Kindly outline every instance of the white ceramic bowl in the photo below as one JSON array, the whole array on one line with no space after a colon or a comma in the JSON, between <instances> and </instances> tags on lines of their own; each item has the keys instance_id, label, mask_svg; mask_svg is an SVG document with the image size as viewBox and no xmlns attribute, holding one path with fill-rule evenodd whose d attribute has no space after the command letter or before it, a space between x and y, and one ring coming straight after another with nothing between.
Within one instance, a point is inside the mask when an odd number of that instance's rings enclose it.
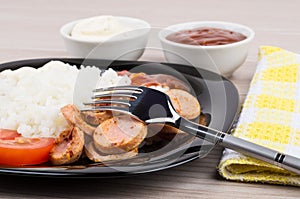
<instances>
[{"instance_id":1,"label":"white ceramic bowl","mask_svg":"<svg viewBox=\"0 0 300 199\"><path fill-rule=\"evenodd\" d=\"M120 16L115 16L114 18L118 19L123 26L131 28L131 30L116 36L102 42L92 41L88 41L80 38L80 39L71 36L71 33L75 25L79 22L86 19L74 21L66 24L61 27L60 32L62 36L67 50L71 56L83 58L110 59L117 60L137 60L143 53L145 49L147 42L149 33L151 27L149 23L140 19Z\"/></svg>"},{"instance_id":2,"label":"white ceramic bowl","mask_svg":"<svg viewBox=\"0 0 300 199\"><path fill-rule=\"evenodd\" d=\"M249 43L253 39L254 35L254 31L248 27L238 24L226 22L216 21L200 21L196 22L192 22L173 25L168 27L164 29L159 32L159 36L164 52L165 57L168 62L184 64L188 64L197 67L212 71L228 77L232 75L232 74L239 66L243 64L247 56ZM208 27L216 28L225 29L244 34L247 38L241 41L229 44L212 46L206 46L183 44L168 40L165 38L170 34L182 30L195 29L193 28Z\"/></svg>"}]
</instances>

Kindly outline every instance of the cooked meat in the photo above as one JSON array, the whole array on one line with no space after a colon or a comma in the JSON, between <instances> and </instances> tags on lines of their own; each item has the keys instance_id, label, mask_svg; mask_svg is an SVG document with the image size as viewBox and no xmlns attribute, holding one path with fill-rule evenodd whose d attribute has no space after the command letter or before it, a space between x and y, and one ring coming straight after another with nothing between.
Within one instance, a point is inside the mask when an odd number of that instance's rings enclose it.
<instances>
[{"instance_id":1,"label":"cooked meat","mask_svg":"<svg viewBox=\"0 0 300 199\"><path fill-rule=\"evenodd\" d=\"M158 136L166 140L170 140L174 139L175 135L177 137L175 138L181 139L186 136L190 134L187 134L187 133L176 128L168 125L164 125L164 126L160 132L159 132Z\"/></svg>"},{"instance_id":2,"label":"cooked meat","mask_svg":"<svg viewBox=\"0 0 300 199\"><path fill-rule=\"evenodd\" d=\"M117 116L109 119L100 124L96 129L93 136L94 142L96 148L103 153L108 154L117 154L126 152L130 151L139 146L146 136L147 132L147 126L143 123L127 115L120 115L122 116Z\"/></svg>"},{"instance_id":3,"label":"cooked meat","mask_svg":"<svg viewBox=\"0 0 300 199\"><path fill-rule=\"evenodd\" d=\"M50 162L55 165L60 165L73 163L79 159L82 153L84 146L84 133L77 127L73 127L71 128L61 132L59 136L56 140L53 148L51 149L50 154Z\"/></svg>"},{"instance_id":4,"label":"cooked meat","mask_svg":"<svg viewBox=\"0 0 300 199\"><path fill-rule=\"evenodd\" d=\"M97 126L106 120L112 117L112 112L110 111L101 111L97 112L91 111L85 111L87 112L82 112L81 115L82 119L89 124L93 126Z\"/></svg>"},{"instance_id":5,"label":"cooked meat","mask_svg":"<svg viewBox=\"0 0 300 199\"><path fill-rule=\"evenodd\" d=\"M148 75L159 83L167 86L171 89L179 89L184 90L189 92L190 90L189 86L185 83L177 78L173 76L164 74L157 74L153 75Z\"/></svg>"},{"instance_id":6,"label":"cooked meat","mask_svg":"<svg viewBox=\"0 0 300 199\"><path fill-rule=\"evenodd\" d=\"M151 76L144 73L131 73L129 77L130 77L131 81L131 85L140 86L144 86L145 84L154 83L159 83L154 79L150 77Z\"/></svg>"},{"instance_id":7,"label":"cooked meat","mask_svg":"<svg viewBox=\"0 0 300 199\"><path fill-rule=\"evenodd\" d=\"M166 92L166 93L170 98L175 109L181 116L187 119L193 119L199 116L201 110L200 105L197 99L189 93L185 91L178 89L172 89Z\"/></svg>"},{"instance_id":8,"label":"cooked meat","mask_svg":"<svg viewBox=\"0 0 300 199\"><path fill-rule=\"evenodd\" d=\"M179 141L185 139L189 134L176 128L169 125L163 124L151 124L149 125L148 126L148 130L149 131L150 131L151 135L149 135L149 133L148 131L148 133L149 136L146 136L151 138L149 139L146 140L149 141L149 140L155 142L163 140L172 141L170 140L176 141L174 140ZM149 144L149 143L150 142L146 143Z\"/></svg>"},{"instance_id":9,"label":"cooked meat","mask_svg":"<svg viewBox=\"0 0 300 199\"><path fill-rule=\"evenodd\" d=\"M203 125L207 126L208 124L208 120L207 122L208 119L205 114L201 113L199 119L198 123L202 125Z\"/></svg>"},{"instance_id":10,"label":"cooked meat","mask_svg":"<svg viewBox=\"0 0 300 199\"><path fill-rule=\"evenodd\" d=\"M131 76L129 75L133 73L131 73L127 70L123 70L121 71L117 71L118 76L125 76L123 75Z\"/></svg>"},{"instance_id":11,"label":"cooked meat","mask_svg":"<svg viewBox=\"0 0 300 199\"><path fill-rule=\"evenodd\" d=\"M187 84L177 78L170 75L162 74L146 75L148 74L142 73L131 73L127 71L120 71L122 72L118 72L118 75L125 75L129 76L131 80L131 84L136 86L140 86L157 85L167 86L171 89L179 89L183 90L190 91L190 89Z\"/></svg>"},{"instance_id":12,"label":"cooked meat","mask_svg":"<svg viewBox=\"0 0 300 199\"><path fill-rule=\"evenodd\" d=\"M136 148L130 151L124 153L118 154L105 154L97 150L92 141L91 143L89 143L85 149L85 152L88 158L93 161L96 162L103 162L117 160L121 160L128 159L137 155L138 153L138 149Z\"/></svg>"},{"instance_id":13,"label":"cooked meat","mask_svg":"<svg viewBox=\"0 0 300 199\"><path fill-rule=\"evenodd\" d=\"M169 125L155 124L151 124L147 126L148 130L148 134L147 137L151 137L151 139L147 139L147 141L152 141L154 138L154 141L160 141L158 138L165 140L182 140L187 138L187 136L191 137L195 137L187 133ZM205 115L201 113L199 117L195 122L197 122L202 125L207 125L207 120L206 115Z\"/></svg>"},{"instance_id":14,"label":"cooked meat","mask_svg":"<svg viewBox=\"0 0 300 199\"><path fill-rule=\"evenodd\" d=\"M61 111L63 115L68 122L69 123L73 126L77 126L78 127L85 133L91 136L92 136L95 130L95 127L93 127L85 122L81 116L81 114L79 110L77 109L75 105L71 104L70 104L61 108Z\"/></svg>"}]
</instances>

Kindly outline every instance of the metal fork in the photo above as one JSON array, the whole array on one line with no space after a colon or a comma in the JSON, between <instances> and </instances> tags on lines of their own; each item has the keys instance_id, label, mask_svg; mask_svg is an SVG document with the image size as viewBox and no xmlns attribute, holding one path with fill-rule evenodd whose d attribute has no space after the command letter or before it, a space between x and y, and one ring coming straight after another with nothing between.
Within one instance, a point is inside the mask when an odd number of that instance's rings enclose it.
<instances>
[{"instance_id":1,"label":"metal fork","mask_svg":"<svg viewBox=\"0 0 300 199\"><path fill-rule=\"evenodd\" d=\"M113 87L101 89L95 89L94 92L93 101L88 103L83 103L88 107L80 111L100 111L105 110L116 111L128 114L148 124L157 123L164 123L170 125L195 136L201 139L209 142L213 144L219 144L227 148L232 149L241 153L261 160L296 173L300 175L300 159L256 144L230 135L226 133L190 121L180 116L175 110L169 97L164 93L154 89L144 87L128 86L120 86L118 87Z\"/></svg>"}]
</instances>

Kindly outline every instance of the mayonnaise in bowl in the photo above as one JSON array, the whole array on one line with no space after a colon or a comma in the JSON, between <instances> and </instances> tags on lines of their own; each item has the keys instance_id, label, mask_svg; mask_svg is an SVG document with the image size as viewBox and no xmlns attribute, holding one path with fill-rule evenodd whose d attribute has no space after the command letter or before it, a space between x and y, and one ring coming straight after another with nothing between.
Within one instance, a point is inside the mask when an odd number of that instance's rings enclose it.
<instances>
[{"instance_id":1,"label":"mayonnaise in bowl","mask_svg":"<svg viewBox=\"0 0 300 199\"><path fill-rule=\"evenodd\" d=\"M70 22L62 26L60 30L66 48L70 55L76 57L84 58L122 60L137 60L143 53L146 47L148 37L151 27L149 23L141 19L122 16L108 16L97 16L78 20Z\"/></svg>"},{"instance_id":2,"label":"mayonnaise in bowl","mask_svg":"<svg viewBox=\"0 0 300 199\"><path fill-rule=\"evenodd\" d=\"M117 17L111 16L96 16L98 17L94 17L83 20L77 23L72 30L71 34L71 38L72 37L76 39L90 41L96 41L101 42L121 34L124 33L131 31L134 28L126 26L125 25L121 20L120 21Z\"/></svg>"}]
</instances>

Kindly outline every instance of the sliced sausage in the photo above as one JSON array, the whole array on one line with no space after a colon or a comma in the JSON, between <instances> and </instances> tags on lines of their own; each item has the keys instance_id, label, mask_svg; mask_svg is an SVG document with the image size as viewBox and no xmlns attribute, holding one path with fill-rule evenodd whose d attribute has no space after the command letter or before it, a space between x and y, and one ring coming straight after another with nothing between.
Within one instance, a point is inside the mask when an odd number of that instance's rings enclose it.
<instances>
[{"instance_id":1,"label":"sliced sausage","mask_svg":"<svg viewBox=\"0 0 300 199\"><path fill-rule=\"evenodd\" d=\"M159 83L167 86L171 89L179 89L184 90L189 92L190 90L189 86L185 83L177 78L173 76L164 74L156 74L154 75L148 75L152 78Z\"/></svg>"},{"instance_id":2,"label":"sliced sausage","mask_svg":"<svg viewBox=\"0 0 300 199\"><path fill-rule=\"evenodd\" d=\"M148 141L152 141L154 138L154 142L164 140L171 141L171 140L175 141L179 141L185 139L186 139L187 136L189 136L191 135L187 133L169 125L165 124L151 124L147 126L149 130L157 133L152 134L152 135L151 139L146 140Z\"/></svg>"},{"instance_id":3,"label":"sliced sausage","mask_svg":"<svg viewBox=\"0 0 300 199\"><path fill-rule=\"evenodd\" d=\"M73 163L79 159L82 153L84 146L84 133L77 127L73 127L61 132L59 136L56 140L53 148L51 149L50 154L50 162L55 165L61 165Z\"/></svg>"},{"instance_id":4,"label":"sliced sausage","mask_svg":"<svg viewBox=\"0 0 300 199\"><path fill-rule=\"evenodd\" d=\"M151 124L149 125L148 126L148 135L146 136L153 136L149 139L147 139L147 144L159 141L162 139L162 140L175 141L183 141L195 137L181 130L176 128L169 125L155 124ZM207 117L202 112L197 120L194 121L197 122L202 125L206 126L208 121L207 122ZM150 130L150 134L149 132Z\"/></svg>"},{"instance_id":5,"label":"sliced sausage","mask_svg":"<svg viewBox=\"0 0 300 199\"><path fill-rule=\"evenodd\" d=\"M187 133L176 128L168 125L164 125L164 126L160 132L159 132L158 136L162 138L162 139L169 140L173 140L175 136L179 139L181 139L186 136L190 134L187 134Z\"/></svg>"},{"instance_id":6,"label":"sliced sausage","mask_svg":"<svg viewBox=\"0 0 300 199\"><path fill-rule=\"evenodd\" d=\"M75 105L71 104L70 104L61 108L61 111L63 115L70 125L79 127L83 132L91 136L94 132L95 131L95 127L93 127L85 122L81 116L81 114L80 112Z\"/></svg>"},{"instance_id":7,"label":"sliced sausage","mask_svg":"<svg viewBox=\"0 0 300 199\"><path fill-rule=\"evenodd\" d=\"M181 116L187 119L193 119L199 116L201 110L200 105L197 99L189 93L186 91L178 89L172 89L166 92L166 93L170 98L175 109Z\"/></svg>"},{"instance_id":8,"label":"sliced sausage","mask_svg":"<svg viewBox=\"0 0 300 199\"><path fill-rule=\"evenodd\" d=\"M171 89L179 89L183 90L190 91L190 89L188 85L182 81L175 77L170 75L162 74L158 74L148 75L144 73L131 73L127 71L118 72L118 75L126 75L130 77L131 81L131 85L140 86L155 85L160 85L163 87L167 86L168 87Z\"/></svg>"},{"instance_id":9,"label":"sliced sausage","mask_svg":"<svg viewBox=\"0 0 300 199\"><path fill-rule=\"evenodd\" d=\"M127 70L123 70L121 71L117 71L118 76L126 76L124 75L129 76L133 73L131 73Z\"/></svg>"},{"instance_id":10,"label":"sliced sausage","mask_svg":"<svg viewBox=\"0 0 300 199\"><path fill-rule=\"evenodd\" d=\"M207 126L208 124L208 119L205 114L201 113L199 119L198 123L202 125Z\"/></svg>"},{"instance_id":11,"label":"sliced sausage","mask_svg":"<svg viewBox=\"0 0 300 199\"><path fill-rule=\"evenodd\" d=\"M84 121L93 126L97 126L99 125L106 120L112 117L112 112L110 111L97 111L99 112L91 111L86 111L81 113L81 117L82 117Z\"/></svg>"},{"instance_id":12,"label":"sliced sausage","mask_svg":"<svg viewBox=\"0 0 300 199\"><path fill-rule=\"evenodd\" d=\"M152 78L148 75L144 73L131 73L129 77L130 77L131 81L131 85L140 86L144 86L145 84L149 84L149 83L153 84L157 83L158 85L158 82L154 79Z\"/></svg>"},{"instance_id":13,"label":"sliced sausage","mask_svg":"<svg viewBox=\"0 0 300 199\"><path fill-rule=\"evenodd\" d=\"M118 154L105 154L97 150L93 142L91 142L86 146L85 151L86 154L89 159L95 162L103 162L117 160L122 160L131 158L137 156L138 152L138 149L136 148L130 151L124 153Z\"/></svg>"},{"instance_id":14,"label":"sliced sausage","mask_svg":"<svg viewBox=\"0 0 300 199\"><path fill-rule=\"evenodd\" d=\"M96 148L103 153L108 154L115 154L122 153L130 151L139 146L146 136L147 132L147 126L143 123L127 115L121 115L109 119L100 124L96 129L93 136L94 142Z\"/></svg>"}]
</instances>

